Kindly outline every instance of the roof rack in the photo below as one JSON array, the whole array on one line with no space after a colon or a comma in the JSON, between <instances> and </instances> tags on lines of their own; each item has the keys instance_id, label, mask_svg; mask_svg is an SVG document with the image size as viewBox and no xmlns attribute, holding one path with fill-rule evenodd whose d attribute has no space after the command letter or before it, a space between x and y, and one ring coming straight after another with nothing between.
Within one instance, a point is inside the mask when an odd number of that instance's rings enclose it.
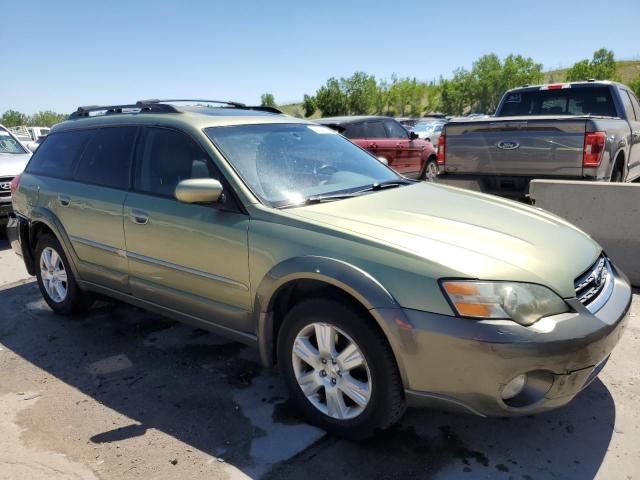
<instances>
[{"instance_id":1,"label":"roof rack","mask_svg":"<svg viewBox=\"0 0 640 480\"><path fill-rule=\"evenodd\" d=\"M188 102L203 103L209 104L214 103L224 105L222 108L235 108L249 110L262 111L277 114L284 113L277 108L265 106L248 106L243 103L231 101L210 100L200 99L147 99L138 101L134 104L130 104L103 106L94 105L90 106L81 106L67 118L70 120L89 117L92 112L104 112L104 115L119 114L123 113L123 110L137 110L141 112L154 113L182 113L181 109L169 104L174 103Z\"/></svg>"},{"instance_id":2,"label":"roof rack","mask_svg":"<svg viewBox=\"0 0 640 480\"><path fill-rule=\"evenodd\" d=\"M99 112L103 111L105 115L115 114L119 114L123 113L123 110L138 110L142 112L157 113L180 113L180 111L173 106L167 104L153 103L146 103L136 102L136 104L125 104L121 105L99 106L95 105L89 106L81 106L67 118L70 120L89 117L92 112Z\"/></svg>"},{"instance_id":3,"label":"roof rack","mask_svg":"<svg viewBox=\"0 0 640 480\"><path fill-rule=\"evenodd\" d=\"M208 104L213 103L225 105L221 108L234 108L268 112L278 114L282 114L283 112L275 107L263 106L251 106L240 102L205 99L149 99L147 100L141 100L137 102L137 104L146 105L151 105L173 103L178 103L187 102Z\"/></svg>"}]
</instances>

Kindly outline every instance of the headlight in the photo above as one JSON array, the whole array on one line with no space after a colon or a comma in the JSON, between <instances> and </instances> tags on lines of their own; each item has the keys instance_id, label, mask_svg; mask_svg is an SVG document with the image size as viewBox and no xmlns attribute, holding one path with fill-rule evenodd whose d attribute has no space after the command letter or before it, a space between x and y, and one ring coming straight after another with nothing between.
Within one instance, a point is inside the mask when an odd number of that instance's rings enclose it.
<instances>
[{"instance_id":1,"label":"headlight","mask_svg":"<svg viewBox=\"0 0 640 480\"><path fill-rule=\"evenodd\" d=\"M460 316L477 318L498 319L511 319L522 325L530 325L543 317L568 312L568 306L559 296L547 288L539 285L522 283L505 282L461 281L455 280L442 282L443 289L451 301L455 309Z\"/></svg>"}]
</instances>

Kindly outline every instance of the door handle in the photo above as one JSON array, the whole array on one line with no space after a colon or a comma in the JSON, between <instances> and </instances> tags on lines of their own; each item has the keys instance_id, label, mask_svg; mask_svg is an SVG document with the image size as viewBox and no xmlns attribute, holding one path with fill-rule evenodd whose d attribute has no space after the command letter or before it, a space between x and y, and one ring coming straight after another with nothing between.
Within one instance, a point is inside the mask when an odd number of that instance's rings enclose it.
<instances>
[{"instance_id":1,"label":"door handle","mask_svg":"<svg viewBox=\"0 0 640 480\"><path fill-rule=\"evenodd\" d=\"M136 224L140 225L144 225L148 223L149 217L147 213L139 210L132 210L130 216L131 221Z\"/></svg>"},{"instance_id":2,"label":"door handle","mask_svg":"<svg viewBox=\"0 0 640 480\"><path fill-rule=\"evenodd\" d=\"M401 143L397 143L396 146L396 148L403 148L403 145Z\"/></svg>"},{"instance_id":3,"label":"door handle","mask_svg":"<svg viewBox=\"0 0 640 480\"><path fill-rule=\"evenodd\" d=\"M377 144L373 143L370 143L369 146L371 148L377 148Z\"/></svg>"},{"instance_id":4,"label":"door handle","mask_svg":"<svg viewBox=\"0 0 640 480\"><path fill-rule=\"evenodd\" d=\"M59 195L58 198L58 202L60 206L64 207L68 207L70 203L70 197L65 195Z\"/></svg>"}]
</instances>

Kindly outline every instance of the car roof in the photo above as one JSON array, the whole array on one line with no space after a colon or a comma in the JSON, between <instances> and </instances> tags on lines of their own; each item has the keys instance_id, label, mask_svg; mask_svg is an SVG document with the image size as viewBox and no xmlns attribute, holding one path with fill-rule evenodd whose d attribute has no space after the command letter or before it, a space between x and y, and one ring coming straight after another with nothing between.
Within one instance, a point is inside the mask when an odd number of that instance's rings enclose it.
<instances>
[{"instance_id":1,"label":"car roof","mask_svg":"<svg viewBox=\"0 0 640 480\"><path fill-rule=\"evenodd\" d=\"M360 115L356 116L347 116L325 117L314 120L318 123L323 124L342 124L351 123L364 120L377 119L389 119L393 120L393 118L386 116L364 115Z\"/></svg>"},{"instance_id":2,"label":"car roof","mask_svg":"<svg viewBox=\"0 0 640 480\"><path fill-rule=\"evenodd\" d=\"M110 112L93 115L85 113L81 116L73 115L67 120L54 126L50 133L63 131L102 126L131 125L153 125L183 127L187 126L199 129L210 127L250 124L291 123L311 124L311 122L287 115L247 108L197 106L181 106L173 111L142 111L132 107L121 109L123 111ZM104 110L90 110L90 112L103 112ZM100 107L80 107L92 109Z\"/></svg>"}]
</instances>

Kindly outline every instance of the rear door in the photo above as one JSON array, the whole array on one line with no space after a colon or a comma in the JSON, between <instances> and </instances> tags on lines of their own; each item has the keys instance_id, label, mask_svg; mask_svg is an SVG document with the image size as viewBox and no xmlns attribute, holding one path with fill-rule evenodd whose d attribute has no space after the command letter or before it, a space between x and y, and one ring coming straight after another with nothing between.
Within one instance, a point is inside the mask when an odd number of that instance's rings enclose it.
<instances>
[{"instance_id":1,"label":"rear door","mask_svg":"<svg viewBox=\"0 0 640 480\"><path fill-rule=\"evenodd\" d=\"M193 178L213 178L224 181L214 164L200 145L186 133L178 130L156 127L146 127L143 132L137 152L133 188L126 200L124 210L125 218L124 222L132 293L139 298L206 321L242 331L251 331L248 256L248 236L249 216L238 210L228 189L225 203L208 205L188 204L177 201L174 195L176 185L182 180Z\"/></svg>"},{"instance_id":2,"label":"rear door","mask_svg":"<svg viewBox=\"0 0 640 480\"><path fill-rule=\"evenodd\" d=\"M123 204L129 188L133 147L137 132L137 127L104 127L90 130L54 133L38 149L29 171L39 176L40 201L53 211L60 220L80 261L78 268L82 279L122 291L128 291L128 267L126 258L123 225Z\"/></svg>"}]
</instances>

